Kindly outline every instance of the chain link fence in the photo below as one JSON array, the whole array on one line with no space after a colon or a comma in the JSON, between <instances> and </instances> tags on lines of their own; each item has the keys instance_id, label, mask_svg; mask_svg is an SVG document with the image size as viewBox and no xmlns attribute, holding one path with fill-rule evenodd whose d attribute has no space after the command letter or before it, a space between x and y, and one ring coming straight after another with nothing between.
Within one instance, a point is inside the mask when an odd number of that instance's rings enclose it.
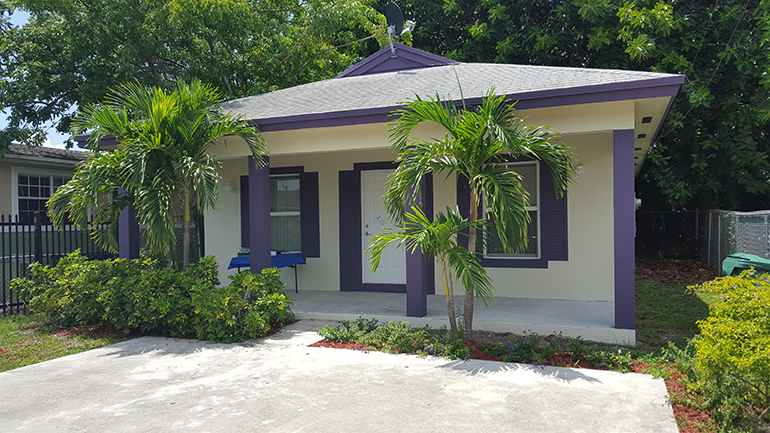
<instances>
[{"instance_id":1,"label":"chain link fence","mask_svg":"<svg viewBox=\"0 0 770 433\"><path fill-rule=\"evenodd\" d=\"M753 254L766 259L770 259L770 210L751 212L743 212L719 210L708 210L703 218L702 231L704 236L700 248L700 260L706 264L709 268L721 273L722 261L731 254L738 253L744 253Z\"/></svg>"}]
</instances>

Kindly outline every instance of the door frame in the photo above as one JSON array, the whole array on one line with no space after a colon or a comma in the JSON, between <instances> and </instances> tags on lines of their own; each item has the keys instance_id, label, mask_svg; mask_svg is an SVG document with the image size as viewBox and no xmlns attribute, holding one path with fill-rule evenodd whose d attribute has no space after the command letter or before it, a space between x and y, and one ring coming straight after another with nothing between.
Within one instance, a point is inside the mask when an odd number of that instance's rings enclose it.
<instances>
[{"instance_id":1,"label":"door frame","mask_svg":"<svg viewBox=\"0 0 770 433\"><path fill-rule=\"evenodd\" d=\"M340 291L353 291L399 293L406 293L406 284L364 284L362 272L363 260L362 235L361 184L361 171L395 169L398 165L391 161L379 162L355 163L353 170L345 171L339 171L339 197L339 237ZM427 214L432 215L433 211L433 198L432 177L426 177L427 186L424 190L425 204L424 208ZM428 260L425 282L428 294L435 294L433 264L433 260Z\"/></svg>"}]
</instances>

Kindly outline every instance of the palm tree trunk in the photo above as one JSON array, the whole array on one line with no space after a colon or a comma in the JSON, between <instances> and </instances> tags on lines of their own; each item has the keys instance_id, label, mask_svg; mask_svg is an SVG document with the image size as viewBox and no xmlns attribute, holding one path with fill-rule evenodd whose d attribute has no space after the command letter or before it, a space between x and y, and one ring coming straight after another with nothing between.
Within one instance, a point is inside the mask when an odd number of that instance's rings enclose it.
<instances>
[{"instance_id":1,"label":"palm tree trunk","mask_svg":"<svg viewBox=\"0 0 770 433\"><path fill-rule=\"evenodd\" d=\"M441 261L443 273L445 293L447 305L449 321L450 323L450 329L452 333L457 333L457 323L455 313L453 295L453 290L451 290L451 286L448 281L448 270L446 264L446 259L442 257Z\"/></svg>"},{"instance_id":2,"label":"palm tree trunk","mask_svg":"<svg viewBox=\"0 0 770 433\"><path fill-rule=\"evenodd\" d=\"M184 200L183 229L183 253L182 270L187 270L189 263L190 241L190 226L191 216L190 205L191 197L190 188L185 188L183 201Z\"/></svg>"},{"instance_id":3,"label":"palm tree trunk","mask_svg":"<svg viewBox=\"0 0 770 433\"><path fill-rule=\"evenodd\" d=\"M466 341L471 340L473 332L472 325L473 319L475 294L473 288L466 288L466 294L464 306L463 320L464 328L464 337ZM473 223L478 220L478 202L475 191L471 186L470 197L470 210L469 221ZM475 227L471 227L469 230L468 251L475 254L476 248L476 242L477 232Z\"/></svg>"}]
</instances>

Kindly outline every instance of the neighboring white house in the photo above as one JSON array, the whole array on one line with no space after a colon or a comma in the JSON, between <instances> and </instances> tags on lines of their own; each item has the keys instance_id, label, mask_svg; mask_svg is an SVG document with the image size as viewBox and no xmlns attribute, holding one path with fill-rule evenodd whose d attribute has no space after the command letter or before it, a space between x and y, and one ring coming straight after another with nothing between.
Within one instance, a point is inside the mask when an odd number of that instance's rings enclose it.
<instances>
[{"instance_id":1,"label":"neighboring white house","mask_svg":"<svg viewBox=\"0 0 770 433\"><path fill-rule=\"evenodd\" d=\"M7 222L9 215L14 222L17 218L21 223L32 223L37 212L44 214L47 210L47 201L57 188L71 179L76 165L85 159L85 152L45 147L30 147L20 144L12 144L5 155L0 156L0 186L0 215L4 216Z\"/></svg>"}]
</instances>

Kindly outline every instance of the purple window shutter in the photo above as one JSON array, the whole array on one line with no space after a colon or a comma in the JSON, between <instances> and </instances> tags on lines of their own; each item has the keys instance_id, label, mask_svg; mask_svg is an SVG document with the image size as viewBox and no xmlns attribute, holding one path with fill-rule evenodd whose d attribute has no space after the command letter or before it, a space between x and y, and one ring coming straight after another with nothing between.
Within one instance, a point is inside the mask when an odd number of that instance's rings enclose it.
<instances>
[{"instance_id":1,"label":"purple window shutter","mask_svg":"<svg viewBox=\"0 0 770 433\"><path fill-rule=\"evenodd\" d=\"M553 179L549 170L545 164L541 164L540 182L541 214L541 244L542 252L541 257L546 260L561 261L568 261L567 203L567 192L560 198L558 198L553 186Z\"/></svg>"},{"instance_id":2,"label":"purple window shutter","mask_svg":"<svg viewBox=\"0 0 770 433\"><path fill-rule=\"evenodd\" d=\"M301 227L301 245L302 253L305 258L310 257L320 257L320 234L319 211L319 181L317 172L309 172L307 173L300 173L300 189Z\"/></svg>"},{"instance_id":3,"label":"purple window shutter","mask_svg":"<svg viewBox=\"0 0 770 433\"><path fill-rule=\"evenodd\" d=\"M250 230L249 199L249 187L248 176L240 176L240 213L241 235L241 248L250 248Z\"/></svg>"},{"instance_id":4,"label":"purple window shutter","mask_svg":"<svg viewBox=\"0 0 770 433\"><path fill-rule=\"evenodd\" d=\"M553 188L553 180L548 166L541 162L540 169L540 189L541 259L535 259L497 258L493 259L481 258L481 264L486 267L515 268L548 268L548 261L568 261L567 201L567 194L558 199ZM470 213L470 192L468 188L467 181L464 177L458 175L457 190L458 207L462 215L467 218ZM467 248L468 240L466 236L461 236L460 243Z\"/></svg>"},{"instance_id":5,"label":"purple window shutter","mask_svg":"<svg viewBox=\"0 0 770 433\"><path fill-rule=\"evenodd\" d=\"M339 171L339 227L340 239L339 244L340 266L340 291L354 291L359 289L362 279L361 232L360 209L361 204L360 175L358 171Z\"/></svg>"}]
</instances>

